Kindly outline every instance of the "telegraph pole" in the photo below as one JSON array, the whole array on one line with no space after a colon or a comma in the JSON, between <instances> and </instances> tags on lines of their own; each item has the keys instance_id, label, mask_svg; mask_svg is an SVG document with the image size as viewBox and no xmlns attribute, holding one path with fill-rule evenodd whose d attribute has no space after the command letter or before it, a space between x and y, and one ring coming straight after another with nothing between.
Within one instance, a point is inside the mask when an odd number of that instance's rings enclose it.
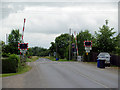
<instances>
[{"instance_id":1,"label":"telegraph pole","mask_svg":"<svg viewBox=\"0 0 120 90\"><path fill-rule=\"evenodd\" d=\"M71 27L69 30L69 36L70 34L69 41L69 61L71 57Z\"/></svg>"},{"instance_id":2,"label":"telegraph pole","mask_svg":"<svg viewBox=\"0 0 120 90\"><path fill-rule=\"evenodd\" d=\"M8 34L6 34L6 45L8 45Z\"/></svg>"}]
</instances>

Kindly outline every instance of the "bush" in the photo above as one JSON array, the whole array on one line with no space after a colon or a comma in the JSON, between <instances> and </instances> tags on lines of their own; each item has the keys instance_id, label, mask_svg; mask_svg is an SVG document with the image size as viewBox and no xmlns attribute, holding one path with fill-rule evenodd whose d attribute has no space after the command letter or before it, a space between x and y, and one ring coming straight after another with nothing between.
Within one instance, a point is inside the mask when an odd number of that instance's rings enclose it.
<instances>
[{"instance_id":1,"label":"bush","mask_svg":"<svg viewBox=\"0 0 120 90\"><path fill-rule=\"evenodd\" d=\"M10 55L10 53L2 53L2 57L9 57Z\"/></svg>"},{"instance_id":2,"label":"bush","mask_svg":"<svg viewBox=\"0 0 120 90\"><path fill-rule=\"evenodd\" d=\"M9 59L3 59L2 62L2 73L13 73L17 72L18 68L18 65L20 61L18 56L14 54L11 55L7 58Z\"/></svg>"}]
</instances>

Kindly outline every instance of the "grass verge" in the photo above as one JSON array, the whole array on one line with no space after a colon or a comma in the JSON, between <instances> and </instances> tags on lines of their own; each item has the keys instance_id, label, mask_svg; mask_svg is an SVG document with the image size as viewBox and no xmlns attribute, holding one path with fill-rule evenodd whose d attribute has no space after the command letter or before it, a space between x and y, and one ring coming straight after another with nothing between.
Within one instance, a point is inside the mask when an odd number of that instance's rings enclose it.
<instances>
[{"instance_id":1,"label":"grass verge","mask_svg":"<svg viewBox=\"0 0 120 90\"><path fill-rule=\"evenodd\" d=\"M0 77L4 77L16 75L25 73L26 72L27 72L32 69L32 67L28 65L24 64L24 66L20 66L18 69L18 72L16 73L10 73L0 74ZM37 56L32 56L31 58L27 58L27 62L33 62L37 60L38 59L40 58Z\"/></svg>"},{"instance_id":2,"label":"grass verge","mask_svg":"<svg viewBox=\"0 0 120 90\"><path fill-rule=\"evenodd\" d=\"M27 58L27 62L33 62L37 60L38 59L40 58L37 56L32 56L31 58Z\"/></svg>"},{"instance_id":3,"label":"grass verge","mask_svg":"<svg viewBox=\"0 0 120 90\"><path fill-rule=\"evenodd\" d=\"M23 66L20 66L17 73L12 73L0 74L0 77L4 77L16 75L25 73L26 72L27 72L32 69L32 67L27 65Z\"/></svg>"},{"instance_id":4,"label":"grass verge","mask_svg":"<svg viewBox=\"0 0 120 90\"><path fill-rule=\"evenodd\" d=\"M23 65L25 66L19 66L18 71L17 73L10 73L0 74L0 77L4 77L16 75L25 73L26 72L27 72L32 69L32 67L25 64ZM38 59L40 58L37 56L32 56L31 58L27 58L27 62L33 62L37 60Z\"/></svg>"}]
</instances>

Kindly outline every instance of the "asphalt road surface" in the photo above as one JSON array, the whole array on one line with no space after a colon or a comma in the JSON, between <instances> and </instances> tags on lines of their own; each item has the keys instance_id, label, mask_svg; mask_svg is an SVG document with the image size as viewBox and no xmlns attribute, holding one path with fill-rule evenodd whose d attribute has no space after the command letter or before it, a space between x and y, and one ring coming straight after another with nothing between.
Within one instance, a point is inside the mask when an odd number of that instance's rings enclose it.
<instances>
[{"instance_id":1,"label":"asphalt road surface","mask_svg":"<svg viewBox=\"0 0 120 90\"><path fill-rule=\"evenodd\" d=\"M2 80L3 85L2 83L3 88L118 88L118 72L113 70L113 71L106 68L107 69L100 69L95 66L96 65L89 64L82 62L60 62L48 60L48 59L41 58L36 61L36 62L31 63L27 63L30 64L33 68L29 72L19 75L7 77L4 77Z\"/></svg>"}]
</instances>

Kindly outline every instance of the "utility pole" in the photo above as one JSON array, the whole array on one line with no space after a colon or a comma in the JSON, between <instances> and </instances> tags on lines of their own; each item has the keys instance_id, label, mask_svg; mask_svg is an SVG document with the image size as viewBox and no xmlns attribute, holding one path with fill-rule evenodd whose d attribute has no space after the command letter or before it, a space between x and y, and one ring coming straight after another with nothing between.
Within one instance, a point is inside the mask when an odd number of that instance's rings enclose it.
<instances>
[{"instance_id":1,"label":"utility pole","mask_svg":"<svg viewBox=\"0 0 120 90\"><path fill-rule=\"evenodd\" d=\"M8 34L6 34L6 45L8 45Z\"/></svg>"},{"instance_id":2,"label":"utility pole","mask_svg":"<svg viewBox=\"0 0 120 90\"><path fill-rule=\"evenodd\" d=\"M69 36L70 34L69 41L69 61L71 57L71 27L69 30Z\"/></svg>"}]
</instances>

